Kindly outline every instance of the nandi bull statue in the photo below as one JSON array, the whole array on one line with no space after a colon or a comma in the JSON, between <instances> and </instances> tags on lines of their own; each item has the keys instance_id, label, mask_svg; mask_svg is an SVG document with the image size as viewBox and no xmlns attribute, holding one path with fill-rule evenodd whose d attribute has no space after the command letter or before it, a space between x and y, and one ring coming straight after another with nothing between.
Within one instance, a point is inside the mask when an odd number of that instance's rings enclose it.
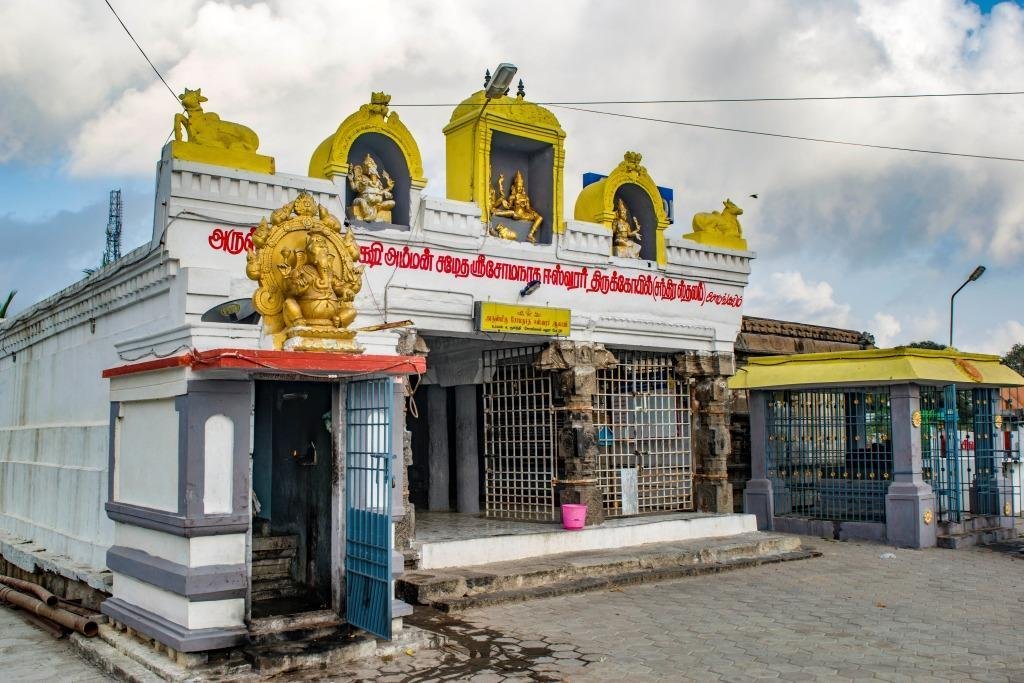
<instances>
[{"instance_id":1,"label":"nandi bull statue","mask_svg":"<svg viewBox=\"0 0 1024 683\"><path fill-rule=\"evenodd\" d=\"M743 238L738 216L743 214L743 210L728 199L723 202L724 211L718 211L698 213L693 216L692 223L693 233L686 234L682 237L704 244L738 250L748 250L747 241Z\"/></svg>"},{"instance_id":2,"label":"nandi bull statue","mask_svg":"<svg viewBox=\"0 0 1024 683\"><path fill-rule=\"evenodd\" d=\"M185 111L174 115L174 142L172 146L172 155L177 158L257 171L264 173L274 173L274 162L272 158L256 154L260 139L253 130L241 124L222 120L217 113L203 111L202 103L208 101L199 88L192 90L186 88L179 98ZM187 133L187 141L182 140Z\"/></svg>"}]
</instances>

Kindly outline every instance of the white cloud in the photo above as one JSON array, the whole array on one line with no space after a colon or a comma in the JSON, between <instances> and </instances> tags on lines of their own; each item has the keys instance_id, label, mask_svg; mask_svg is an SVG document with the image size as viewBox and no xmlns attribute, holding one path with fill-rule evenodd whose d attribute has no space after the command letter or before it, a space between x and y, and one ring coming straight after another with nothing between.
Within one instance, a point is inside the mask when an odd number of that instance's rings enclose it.
<instances>
[{"instance_id":1,"label":"white cloud","mask_svg":"<svg viewBox=\"0 0 1024 683\"><path fill-rule=\"evenodd\" d=\"M814 282L805 280L801 273L794 271L772 273L768 278L767 286L761 287L752 285L748 291L746 300L748 312L754 315L838 327L845 327L850 324L850 305L835 301L833 288L827 281Z\"/></svg>"},{"instance_id":2,"label":"white cloud","mask_svg":"<svg viewBox=\"0 0 1024 683\"><path fill-rule=\"evenodd\" d=\"M385 89L421 147L430 194L444 194L445 151L442 130L451 109L401 107L402 103L459 101L480 87L483 69L507 60L518 64L530 100L674 98L1011 90L1024 67L1024 9L1005 2L986 15L964 0L878 0L685 3L522 0L513 20L490 4L435 0L378 0L372 3L199 0L114 2L127 24L175 89L203 87L208 109L254 129L281 172L305 174L312 150L375 90ZM693 213L717 208L729 196L744 208L743 229L762 259L754 262L755 285L777 286L757 272L798 272L807 295L779 314L839 325L868 320L880 308L901 323L903 340L935 334L912 322L920 296L888 301L889 270L923 269L909 258L932 253L939 267L970 268L983 259L1010 272L1024 260L1024 190L1018 164L822 145L612 118L553 108L566 130L565 214L571 217L582 171L610 171L628 148L639 151L656 182L676 189L677 220L669 235L686 233ZM15 0L0 4L0 164L63 159L69 172L86 179L128 173L150 178L177 107L102 2ZM1013 156L1024 147L1024 125L1015 96L913 100L603 107L657 118L880 144ZM836 303L830 286L857 277L858 287L843 288L844 304ZM829 256L838 268L820 273L810 268Z\"/></svg>"},{"instance_id":3,"label":"white cloud","mask_svg":"<svg viewBox=\"0 0 1024 683\"><path fill-rule=\"evenodd\" d=\"M869 328L875 337L876 345L880 348L887 348L895 345L897 339L902 329L902 325L896 317L887 313L881 312L876 312L869 324Z\"/></svg>"},{"instance_id":4,"label":"white cloud","mask_svg":"<svg viewBox=\"0 0 1024 683\"><path fill-rule=\"evenodd\" d=\"M986 330L983 334L970 336L966 335L968 344L965 349L976 352L1003 355L1009 351L1014 344L1024 343L1024 324L1017 320L1007 320Z\"/></svg>"}]
</instances>

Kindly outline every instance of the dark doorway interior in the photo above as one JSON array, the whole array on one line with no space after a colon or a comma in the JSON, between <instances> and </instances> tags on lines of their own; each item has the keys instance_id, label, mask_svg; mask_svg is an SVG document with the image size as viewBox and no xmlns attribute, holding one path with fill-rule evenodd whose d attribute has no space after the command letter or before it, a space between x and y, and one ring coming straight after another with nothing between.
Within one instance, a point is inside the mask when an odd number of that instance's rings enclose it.
<instances>
[{"instance_id":1,"label":"dark doorway interior","mask_svg":"<svg viewBox=\"0 0 1024 683\"><path fill-rule=\"evenodd\" d=\"M332 383L260 381L256 383L256 394L253 466L253 490L259 509L254 505L252 560L252 616L258 617L293 613L329 607L331 598L331 486L334 462L330 424L332 404Z\"/></svg>"}]
</instances>

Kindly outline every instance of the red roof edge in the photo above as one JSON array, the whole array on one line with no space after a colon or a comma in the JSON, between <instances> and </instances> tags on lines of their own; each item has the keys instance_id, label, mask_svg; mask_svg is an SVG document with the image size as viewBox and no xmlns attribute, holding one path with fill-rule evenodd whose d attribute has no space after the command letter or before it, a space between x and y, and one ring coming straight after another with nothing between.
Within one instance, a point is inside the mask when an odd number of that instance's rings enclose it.
<instances>
[{"instance_id":1,"label":"red roof edge","mask_svg":"<svg viewBox=\"0 0 1024 683\"><path fill-rule=\"evenodd\" d=\"M426 371L426 359L422 356L390 355L364 355L323 352L308 352L223 348L204 351L193 351L180 355L128 364L106 369L102 372L102 377L109 378L156 371L176 367L189 367L197 372L220 369L236 369L258 371L334 373L349 375L370 374L402 375L411 374L421 374Z\"/></svg>"}]
</instances>

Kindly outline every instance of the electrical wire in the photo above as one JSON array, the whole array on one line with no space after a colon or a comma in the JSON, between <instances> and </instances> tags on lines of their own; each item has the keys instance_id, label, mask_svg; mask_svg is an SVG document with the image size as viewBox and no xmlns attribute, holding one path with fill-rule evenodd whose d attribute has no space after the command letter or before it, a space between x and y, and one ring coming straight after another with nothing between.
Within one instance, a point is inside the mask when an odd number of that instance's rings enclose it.
<instances>
[{"instance_id":1,"label":"electrical wire","mask_svg":"<svg viewBox=\"0 0 1024 683\"><path fill-rule=\"evenodd\" d=\"M176 104L180 107L181 103L177 95L157 68L132 34L111 4L108 0L103 0L118 21L128 36L138 49L159 79L163 83L174 99Z\"/></svg>"},{"instance_id":2,"label":"electrical wire","mask_svg":"<svg viewBox=\"0 0 1024 683\"><path fill-rule=\"evenodd\" d=\"M590 100L568 101L534 101L516 100L501 103L502 106L513 105L533 105L556 106L624 104L683 104L787 102L823 101L902 99L1003 96L1024 95L1024 91L989 91L985 92L922 93L909 94L820 96L722 98L629 100ZM462 103L390 103L391 107L454 107Z\"/></svg>"},{"instance_id":3,"label":"electrical wire","mask_svg":"<svg viewBox=\"0 0 1024 683\"><path fill-rule=\"evenodd\" d=\"M945 151L865 143L785 134L679 121L651 117L562 105L550 105L561 109L622 118L704 129L803 141L863 148L908 152L965 158L988 160L1018 162L1024 162L1024 158L1006 157L999 156L952 152Z\"/></svg>"}]
</instances>

